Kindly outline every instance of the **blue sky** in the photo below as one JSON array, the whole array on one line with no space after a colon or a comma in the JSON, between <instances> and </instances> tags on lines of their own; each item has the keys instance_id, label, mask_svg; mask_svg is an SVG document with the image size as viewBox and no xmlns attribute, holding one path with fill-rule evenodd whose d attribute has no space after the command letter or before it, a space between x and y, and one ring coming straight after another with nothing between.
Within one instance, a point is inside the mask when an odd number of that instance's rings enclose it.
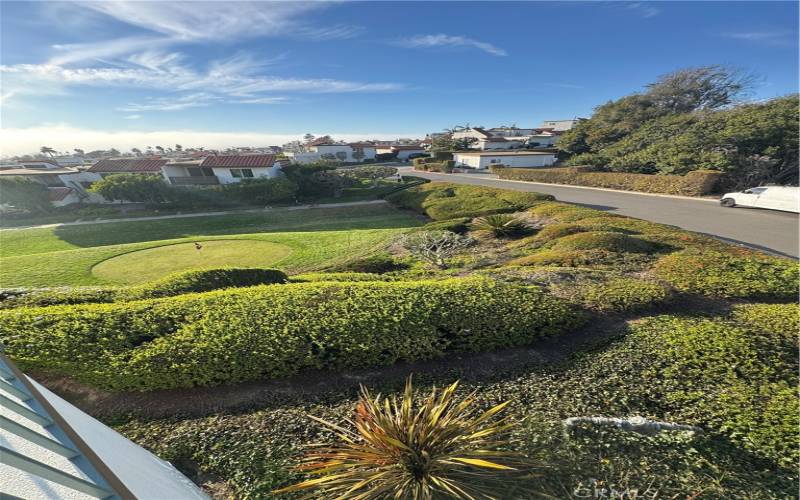
<instances>
[{"instance_id":1,"label":"blue sky","mask_svg":"<svg viewBox=\"0 0 800 500\"><path fill-rule=\"evenodd\" d=\"M681 67L710 64L731 64L759 74L761 81L752 98L766 98L798 91L798 3L788 2L405 2L276 3L115 1L87 2L1 2L2 22L2 153L15 154L44 140L43 135L59 147L130 147L148 140L169 144L178 139L210 147L258 141L273 144L306 132L369 138L420 135L457 124L534 126L543 120L588 116L594 106L637 90L662 74Z\"/></svg>"}]
</instances>

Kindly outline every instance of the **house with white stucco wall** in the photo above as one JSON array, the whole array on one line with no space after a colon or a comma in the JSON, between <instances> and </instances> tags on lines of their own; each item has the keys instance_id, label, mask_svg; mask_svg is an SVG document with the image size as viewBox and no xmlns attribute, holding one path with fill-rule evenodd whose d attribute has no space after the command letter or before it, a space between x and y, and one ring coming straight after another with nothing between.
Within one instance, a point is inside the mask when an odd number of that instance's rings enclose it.
<instances>
[{"instance_id":1,"label":"house with white stucco wall","mask_svg":"<svg viewBox=\"0 0 800 500\"><path fill-rule=\"evenodd\" d=\"M526 168L549 167L555 163L556 153L532 151L470 151L468 152L459 152L453 153L453 159L456 167L482 170L487 169L493 166L501 166L521 168Z\"/></svg>"}]
</instances>

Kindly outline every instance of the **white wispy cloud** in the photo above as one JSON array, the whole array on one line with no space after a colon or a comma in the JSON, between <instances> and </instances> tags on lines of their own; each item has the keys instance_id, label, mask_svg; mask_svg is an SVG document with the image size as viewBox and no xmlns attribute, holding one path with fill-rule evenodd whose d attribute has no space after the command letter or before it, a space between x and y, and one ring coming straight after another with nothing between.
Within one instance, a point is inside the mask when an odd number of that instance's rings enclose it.
<instances>
[{"instance_id":1,"label":"white wispy cloud","mask_svg":"<svg viewBox=\"0 0 800 500\"><path fill-rule=\"evenodd\" d=\"M766 30L758 30L738 31L722 33L723 37L766 45L781 46L797 46L797 33L788 30L774 29L768 29Z\"/></svg>"},{"instance_id":2,"label":"white wispy cloud","mask_svg":"<svg viewBox=\"0 0 800 500\"><path fill-rule=\"evenodd\" d=\"M442 34L430 34L426 35L417 35L395 41L394 44L402 47L411 48L461 47L474 48L478 49L495 56L506 56L509 54L503 49L495 46L489 43L462 36L458 36Z\"/></svg>"},{"instance_id":3,"label":"white wispy cloud","mask_svg":"<svg viewBox=\"0 0 800 500\"><path fill-rule=\"evenodd\" d=\"M286 96L275 96L275 92L336 93L383 92L403 90L405 86L399 83L380 83L320 78L298 78L270 76L257 72L270 62L262 64L246 54L238 54L230 58L211 62L205 70L198 70L183 62L182 54L147 51L111 65L74 67L51 64L32 64L0 65L5 90L11 95L34 94L38 95L63 93L65 88L78 87L120 87L167 92L171 94L140 103L130 103L118 109L126 112L159 111L174 111L193 107L206 106L214 102L228 99L250 104L272 104L286 100Z\"/></svg>"},{"instance_id":4,"label":"white wispy cloud","mask_svg":"<svg viewBox=\"0 0 800 500\"><path fill-rule=\"evenodd\" d=\"M70 150L76 147L87 150L115 148L121 151L127 151L135 147L141 148L155 144L181 144L185 147L204 147L208 149L221 149L249 144L266 145L279 145L292 141L301 139L306 130L301 132L277 134L254 131L230 132L214 132L202 130L162 130L158 131L126 130L100 130L81 128L63 124L46 124L38 127L22 128L4 128L0 138L0 156L28 154L39 150L43 137L47 137L48 145L58 150ZM366 139L392 140L398 137L423 137L425 131L398 131L381 133L352 130L335 131L327 130L310 130L317 136L329 134L339 140L353 141Z\"/></svg>"},{"instance_id":5,"label":"white wispy cloud","mask_svg":"<svg viewBox=\"0 0 800 500\"><path fill-rule=\"evenodd\" d=\"M661 10L655 6L655 2L629 2L624 4L627 8L633 11L643 18L650 18L656 16L661 13Z\"/></svg>"},{"instance_id":6,"label":"white wispy cloud","mask_svg":"<svg viewBox=\"0 0 800 500\"><path fill-rule=\"evenodd\" d=\"M142 118L142 115L136 114L130 114L132 115L127 115L122 118L124 118L130 120L136 120Z\"/></svg>"}]
</instances>

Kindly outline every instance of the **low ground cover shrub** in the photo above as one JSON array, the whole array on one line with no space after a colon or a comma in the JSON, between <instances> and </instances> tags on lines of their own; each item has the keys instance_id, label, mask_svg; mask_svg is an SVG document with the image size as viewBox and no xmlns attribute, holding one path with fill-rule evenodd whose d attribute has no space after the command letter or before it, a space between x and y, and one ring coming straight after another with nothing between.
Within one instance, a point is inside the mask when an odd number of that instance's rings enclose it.
<instances>
[{"instance_id":1,"label":"low ground cover shrub","mask_svg":"<svg viewBox=\"0 0 800 500\"><path fill-rule=\"evenodd\" d=\"M0 312L0 339L9 355L24 367L49 370L108 388L144 390L219 384L268 377L282 377L310 369L362 368L442 356L446 352L472 352L526 344L534 339L568 330L583 321L582 315L564 302L535 287L498 283L481 278L434 281L337 283L305 283L233 289L170 298L119 303L17 309Z\"/></svg>"},{"instance_id":2,"label":"low ground cover shrub","mask_svg":"<svg viewBox=\"0 0 800 500\"><path fill-rule=\"evenodd\" d=\"M390 254L383 252L368 256L357 258L331 268L332 271L364 273L377 273L379 274L398 271L408 268L408 265Z\"/></svg>"},{"instance_id":3,"label":"low ground cover shrub","mask_svg":"<svg viewBox=\"0 0 800 500\"><path fill-rule=\"evenodd\" d=\"M391 281L393 278L389 276L373 273L359 272L322 272L320 273L305 273L292 276L290 280L294 283L309 282L322 282L326 281L343 282L376 281Z\"/></svg>"},{"instance_id":4,"label":"low ground cover shrub","mask_svg":"<svg viewBox=\"0 0 800 500\"><path fill-rule=\"evenodd\" d=\"M795 465L800 457L796 443L800 417L797 404L797 339L763 327L739 322L736 313L730 317L712 319L696 318L656 317L636 324L625 343L640 350L643 365L651 368L640 371L645 383L654 385L647 390L675 418L689 422L699 423L712 433L723 434L748 450L787 466ZM753 313L753 309L743 309L737 315ZM792 307L796 316L800 311L796 304Z\"/></svg>"},{"instance_id":5,"label":"low ground cover shrub","mask_svg":"<svg viewBox=\"0 0 800 500\"><path fill-rule=\"evenodd\" d=\"M800 277L797 263L787 259L772 257L748 251L738 252L724 252L713 250L690 249L664 256L655 264L654 271L656 276L671 283L674 287L682 291L710 296L728 298L771 299L787 300L796 298Z\"/></svg>"},{"instance_id":6,"label":"low ground cover shrub","mask_svg":"<svg viewBox=\"0 0 800 500\"><path fill-rule=\"evenodd\" d=\"M607 231L586 231L561 237L554 240L546 246L551 249L557 251L596 250L602 250L614 252L651 253L659 251L659 245L655 243L617 232Z\"/></svg>"},{"instance_id":7,"label":"low ground cover shrub","mask_svg":"<svg viewBox=\"0 0 800 500\"><path fill-rule=\"evenodd\" d=\"M640 271L656 260L657 256L642 253L616 252L599 249L566 251L560 250L542 249L532 254L511 260L507 265L532 266L588 267L602 269L609 269L621 272Z\"/></svg>"},{"instance_id":8,"label":"low ground cover shrub","mask_svg":"<svg viewBox=\"0 0 800 500\"><path fill-rule=\"evenodd\" d=\"M685 175L660 175L612 172L587 172L580 168L570 167L566 168L542 169L510 168L493 168L492 171L502 179L518 180L547 183L566 184L614 189L691 196L701 196L713 192L722 174L721 172L700 170L690 172Z\"/></svg>"},{"instance_id":9,"label":"low ground cover shrub","mask_svg":"<svg viewBox=\"0 0 800 500\"><path fill-rule=\"evenodd\" d=\"M557 295L575 302L589 309L600 312L618 312L638 310L668 301L672 295L670 289L662 284L657 282L631 278L619 277L605 281L580 283L576 286L557 286L554 291Z\"/></svg>"},{"instance_id":10,"label":"low ground cover shrub","mask_svg":"<svg viewBox=\"0 0 800 500\"><path fill-rule=\"evenodd\" d=\"M529 211L534 217L542 219L548 222L575 222L585 218L602 216L605 217L617 217L594 209L559 202L551 201L552 202L538 204L533 207Z\"/></svg>"},{"instance_id":11,"label":"low ground cover shrub","mask_svg":"<svg viewBox=\"0 0 800 500\"><path fill-rule=\"evenodd\" d=\"M442 183L434 182L408 189L388 196L387 200L399 207L409 209L426 215L436 220L445 220L463 217L473 217L496 213L504 213L521 211L544 201L553 200L553 196L536 193L519 192L500 189Z\"/></svg>"},{"instance_id":12,"label":"low ground cover shrub","mask_svg":"<svg viewBox=\"0 0 800 500\"><path fill-rule=\"evenodd\" d=\"M217 269L196 270L174 273L163 278L128 289L124 293L124 297L128 300L133 300L164 297L236 287L245 287L268 284L284 283L288 281L287 275L282 271L271 269L249 268L221 268Z\"/></svg>"}]
</instances>

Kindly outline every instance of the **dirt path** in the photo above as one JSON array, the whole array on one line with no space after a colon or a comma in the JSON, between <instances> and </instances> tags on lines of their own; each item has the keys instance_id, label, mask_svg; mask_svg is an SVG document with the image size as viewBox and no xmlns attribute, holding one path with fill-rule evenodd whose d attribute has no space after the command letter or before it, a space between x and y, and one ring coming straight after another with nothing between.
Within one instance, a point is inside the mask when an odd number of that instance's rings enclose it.
<instances>
[{"instance_id":1,"label":"dirt path","mask_svg":"<svg viewBox=\"0 0 800 500\"><path fill-rule=\"evenodd\" d=\"M284 207L267 207L260 209L250 209L225 211L203 212L157 216L133 217L128 218L106 219L97 219L89 221L82 221L58 223L7 228L0 228L0 231L7 231L27 229L50 228L57 227L126 222L148 221L170 219L175 219L199 217L231 215L254 213L263 213L289 211L345 207L368 205L380 205L388 203L382 200L373 200L349 202L321 204L308 204Z\"/></svg>"},{"instance_id":2,"label":"dirt path","mask_svg":"<svg viewBox=\"0 0 800 500\"><path fill-rule=\"evenodd\" d=\"M576 353L601 345L616 337L623 335L628 321L655 314L673 312L709 312L726 308L725 304L701 299L695 303L681 300L660 308L626 316L594 317L580 330L541 340L530 346L471 354L449 354L444 358L423 362L405 363L365 370L320 371L310 372L279 380L263 380L223 386L141 392L112 392L100 390L63 378L30 373L39 382L93 416L108 417L123 415L147 418L197 417L219 413L236 413L271 405L282 395L318 394L357 388L359 384L374 385L380 382L400 381L412 373L432 375L456 372L464 380L480 380L496 373L532 365L557 364L566 360Z\"/></svg>"}]
</instances>

